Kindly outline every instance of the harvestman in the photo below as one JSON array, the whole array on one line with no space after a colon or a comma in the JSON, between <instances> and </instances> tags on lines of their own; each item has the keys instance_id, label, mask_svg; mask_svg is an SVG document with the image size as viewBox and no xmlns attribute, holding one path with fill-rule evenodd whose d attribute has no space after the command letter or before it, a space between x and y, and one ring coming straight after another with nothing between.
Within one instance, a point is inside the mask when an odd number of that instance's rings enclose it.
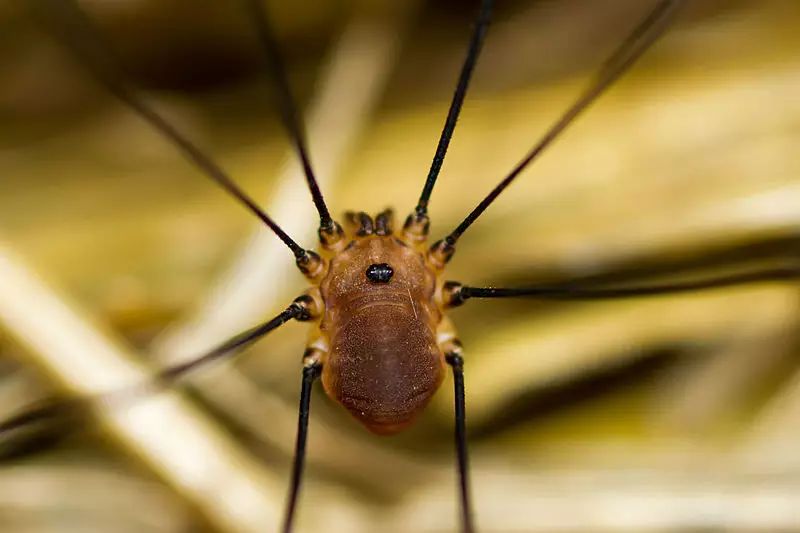
<instances>
[{"instance_id":1,"label":"harvestman","mask_svg":"<svg viewBox=\"0 0 800 533\"><path fill-rule=\"evenodd\" d=\"M555 299L598 299L642 296L715 288L750 282L791 279L800 276L800 268L778 268L670 284L607 287L569 284L515 288L472 287L444 279L445 267L454 254L457 241L503 191L608 87L619 78L662 34L682 2L678 0L659 1L598 70L590 84L513 169L447 236L428 246L428 204L458 118L490 21L493 0L482 0L465 59L429 173L417 205L399 230L395 228L391 209L372 217L364 212L346 214L344 228L332 218L316 180L284 68L262 4L257 0L245 2L264 50L265 65L274 80L280 114L302 164L312 198L320 218L318 252L306 249L294 241L210 158L141 99L126 81L84 13L72 2L47 1L39 3L66 21L53 31L107 89L165 137L195 165L260 220L288 247L311 287L275 317L224 342L215 349L185 363L164 369L153 379L155 384L166 385L206 363L231 356L292 319L312 323L312 332L303 357L297 440L283 530L292 530L303 469L312 384L320 377L326 393L346 408L373 433L394 434L411 424L440 386L448 365L454 377L456 443L462 531L475 531L471 501L465 423L464 361L460 342L445 311L474 298L529 297ZM66 404L28 410L0 425L0 435L58 413Z\"/></svg>"}]
</instances>

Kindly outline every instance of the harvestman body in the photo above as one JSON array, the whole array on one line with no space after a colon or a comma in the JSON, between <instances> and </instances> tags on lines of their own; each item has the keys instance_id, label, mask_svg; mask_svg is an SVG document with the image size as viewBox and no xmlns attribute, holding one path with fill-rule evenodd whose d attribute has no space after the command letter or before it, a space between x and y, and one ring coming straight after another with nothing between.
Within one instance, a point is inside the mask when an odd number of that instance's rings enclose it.
<instances>
[{"instance_id":1,"label":"harvestman body","mask_svg":"<svg viewBox=\"0 0 800 533\"><path fill-rule=\"evenodd\" d=\"M378 215L375 230L369 216L363 213L358 216L359 225L351 236L326 247L332 251L326 268L320 275L319 286L307 292L321 318L305 356L307 364L322 365L322 383L328 395L342 404L369 429L380 434L396 433L406 427L427 404L442 382L445 365L445 354L456 354L457 346L450 322L445 319L441 298L436 297L441 269L428 255L423 242L408 228L398 235L394 234L390 211Z\"/></svg>"},{"instance_id":2,"label":"harvestman body","mask_svg":"<svg viewBox=\"0 0 800 533\"><path fill-rule=\"evenodd\" d=\"M445 311L472 298L525 297L560 299L595 299L639 296L697 290L751 282L795 279L800 273L797 266L670 284L643 286L603 287L569 284L515 288L477 288L443 280L444 268L454 253L456 241L518 175L565 130L567 126L642 55L663 32L681 1L661 0L608 59L573 105L550 127L534 147L449 235L429 246L427 242L429 224L428 203L445 156L490 20L492 0L483 0L437 150L417 206L400 230L396 230L390 209L373 218L365 213L348 213L344 229L330 215L316 181L278 50L260 0L248 0L246 4L264 49L267 67L275 82L281 115L302 163L313 200L320 217L320 253L302 248L244 193L221 168L137 95L103 52L102 40L92 34L90 21L73 3L62 0L40 0L33 12L46 20L56 14L69 23L52 30L110 91L169 140L195 165L248 209L275 233L293 253L299 268L312 286L276 317L233 338L200 357L160 372L154 382L166 384L211 361L228 357L292 319L313 323L304 358L296 451L283 531L292 530L304 459L312 384L320 376L325 391L375 434L393 434L410 425L441 385L447 366L453 371L455 400L455 438L458 462L462 531L473 531L466 442L464 376L461 346ZM50 407L30 410L0 424L0 435L52 415L59 410Z\"/></svg>"}]
</instances>

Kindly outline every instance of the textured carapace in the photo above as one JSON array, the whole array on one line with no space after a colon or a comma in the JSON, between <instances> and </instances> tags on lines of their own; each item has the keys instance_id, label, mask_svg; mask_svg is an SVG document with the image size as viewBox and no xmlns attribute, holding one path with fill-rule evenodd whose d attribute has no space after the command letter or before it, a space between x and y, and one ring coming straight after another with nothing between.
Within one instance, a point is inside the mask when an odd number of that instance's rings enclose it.
<instances>
[{"instance_id":1,"label":"textured carapace","mask_svg":"<svg viewBox=\"0 0 800 533\"><path fill-rule=\"evenodd\" d=\"M440 385L444 375L445 362L441 340L453 338L449 321L445 321L436 297L438 270L430 260L424 244L408 238L405 232L393 232L390 211L378 215L375 221L365 213L348 214L349 227L341 240L321 252L325 258L324 273L319 277L318 286L310 291L320 302L319 322L310 342L310 351L322 365L322 383L327 394L345 407L371 431L382 434L394 433L409 425L429 401Z\"/></svg>"}]
</instances>

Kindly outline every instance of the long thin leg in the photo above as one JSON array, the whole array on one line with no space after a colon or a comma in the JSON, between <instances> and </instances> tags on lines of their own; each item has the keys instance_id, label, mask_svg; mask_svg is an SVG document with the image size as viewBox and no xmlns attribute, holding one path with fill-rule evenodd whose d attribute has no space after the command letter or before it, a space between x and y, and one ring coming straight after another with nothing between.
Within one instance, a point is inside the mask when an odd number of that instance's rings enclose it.
<instances>
[{"instance_id":1,"label":"long thin leg","mask_svg":"<svg viewBox=\"0 0 800 533\"><path fill-rule=\"evenodd\" d=\"M29 4L32 14L48 28L53 36L65 46L93 76L101 84L113 95L149 124L202 172L270 228L286 245L298 260L308 257L308 253L298 244L242 190L216 162L173 125L133 89L115 57L111 48L96 28L89 17L74 0L38 0Z\"/></svg>"},{"instance_id":2,"label":"long thin leg","mask_svg":"<svg viewBox=\"0 0 800 533\"><path fill-rule=\"evenodd\" d=\"M288 533L292 531L299 492L301 483L305 457L312 386L314 382L321 374L322 366L319 360L307 358L307 362L303 369L299 408L297 435L291 481L287 503L286 512L282 532Z\"/></svg>"},{"instance_id":3,"label":"long thin leg","mask_svg":"<svg viewBox=\"0 0 800 533\"><path fill-rule=\"evenodd\" d=\"M214 361L220 360L234 355L292 319L305 320L309 315L309 309L305 304L306 300L300 297L282 312L270 320L235 336L206 353L188 361L163 369L151 380L104 394L95 396L74 399L32 407L15 416L0 422L0 438L4 438L7 434L20 428L88 408L94 403L101 401L124 403L137 397L147 390L164 388L191 372Z\"/></svg>"},{"instance_id":4,"label":"long thin leg","mask_svg":"<svg viewBox=\"0 0 800 533\"><path fill-rule=\"evenodd\" d=\"M456 282L447 282L444 287L445 298L449 306L457 306L472 298L500 298L523 297L556 300L594 300L653 296L674 294L722 288L753 283L774 282L791 282L800 279L800 266L788 266L686 281L644 285L634 285L612 286L567 284L509 288L464 286Z\"/></svg>"},{"instance_id":5,"label":"long thin leg","mask_svg":"<svg viewBox=\"0 0 800 533\"><path fill-rule=\"evenodd\" d=\"M427 217L427 209L429 200L442 165L460 113L463 102L467 91L471 76L477 62L490 21L493 7L493 0L482 0L479 13L470 40L468 49L448 113L424 187L419 199L415 212L418 217Z\"/></svg>"},{"instance_id":6,"label":"long thin leg","mask_svg":"<svg viewBox=\"0 0 800 533\"><path fill-rule=\"evenodd\" d=\"M641 55L652 45L665 30L669 22L682 3L682 0L662 0L647 15L601 67L589 85L573 104L557 119L529 152L512 170L465 218L444 240L452 248L462 234L517 177L530 164L554 142L569 125L638 60Z\"/></svg>"},{"instance_id":7,"label":"long thin leg","mask_svg":"<svg viewBox=\"0 0 800 533\"><path fill-rule=\"evenodd\" d=\"M469 475L468 455L466 435L465 404L465 393L463 367L463 359L459 348L446 354L446 361L452 367L454 382L455 414L455 441L457 453L457 466L458 466L462 529L463 533L474 533Z\"/></svg>"},{"instance_id":8,"label":"long thin leg","mask_svg":"<svg viewBox=\"0 0 800 533\"><path fill-rule=\"evenodd\" d=\"M310 161L302 120L299 116L289 85L289 80L278 45L262 0L247 0L246 5L262 46L268 71L275 85L277 92L277 106L281 114L282 120L300 160L312 198L319 215L321 228L331 232L335 230L334 224L320 189Z\"/></svg>"}]
</instances>

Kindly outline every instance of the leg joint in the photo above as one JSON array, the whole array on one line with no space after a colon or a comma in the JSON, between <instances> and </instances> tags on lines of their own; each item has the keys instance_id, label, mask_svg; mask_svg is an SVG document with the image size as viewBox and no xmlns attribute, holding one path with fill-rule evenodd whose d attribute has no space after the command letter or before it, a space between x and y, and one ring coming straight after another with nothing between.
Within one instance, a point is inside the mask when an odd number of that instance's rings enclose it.
<instances>
[{"instance_id":1,"label":"leg joint","mask_svg":"<svg viewBox=\"0 0 800 533\"><path fill-rule=\"evenodd\" d=\"M462 355L455 353L448 353L445 357L447 363L452 367L456 369L462 369L464 361Z\"/></svg>"}]
</instances>

